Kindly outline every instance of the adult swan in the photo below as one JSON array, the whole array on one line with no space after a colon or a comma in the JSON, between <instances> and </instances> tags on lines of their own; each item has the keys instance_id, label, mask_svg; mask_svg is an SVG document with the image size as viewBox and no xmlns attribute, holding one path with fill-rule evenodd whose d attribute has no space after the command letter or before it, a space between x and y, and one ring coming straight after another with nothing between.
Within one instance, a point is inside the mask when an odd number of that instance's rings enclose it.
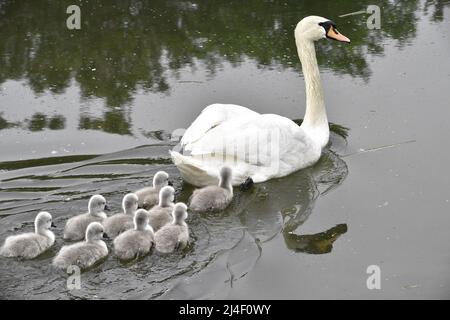
<instances>
[{"instance_id":1,"label":"adult swan","mask_svg":"<svg viewBox=\"0 0 450 320\"><path fill-rule=\"evenodd\" d=\"M308 16L301 20L295 28L295 37L298 54L302 65L306 89L306 110L303 123L299 126L288 118L273 114L260 114L242 106L226 104L214 104L205 108L184 134L180 143L179 150L170 152L174 162L187 182L196 186L202 186L217 183L219 168L226 163L233 171L232 185L239 185L249 177L256 183L284 176L313 164L319 160L323 148L327 145L329 138L329 129L319 71L315 52L314 41L324 38L350 43L349 39L337 31L335 23L330 20L317 16Z\"/></svg>"}]
</instances>

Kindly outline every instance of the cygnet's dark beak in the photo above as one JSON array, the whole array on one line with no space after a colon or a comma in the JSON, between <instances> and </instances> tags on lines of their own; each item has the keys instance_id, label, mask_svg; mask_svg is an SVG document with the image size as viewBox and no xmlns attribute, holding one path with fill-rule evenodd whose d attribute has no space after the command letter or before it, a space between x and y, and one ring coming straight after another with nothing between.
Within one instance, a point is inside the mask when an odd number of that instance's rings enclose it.
<instances>
[{"instance_id":1,"label":"cygnet's dark beak","mask_svg":"<svg viewBox=\"0 0 450 320\"><path fill-rule=\"evenodd\" d=\"M52 221L51 226L51 228L56 228L56 226Z\"/></svg>"},{"instance_id":2,"label":"cygnet's dark beak","mask_svg":"<svg viewBox=\"0 0 450 320\"><path fill-rule=\"evenodd\" d=\"M105 239L109 239L108 235L105 233L103 233L103 238Z\"/></svg>"},{"instance_id":3,"label":"cygnet's dark beak","mask_svg":"<svg viewBox=\"0 0 450 320\"><path fill-rule=\"evenodd\" d=\"M105 205L104 210L106 211L110 211L111 210L109 206L106 204Z\"/></svg>"},{"instance_id":4,"label":"cygnet's dark beak","mask_svg":"<svg viewBox=\"0 0 450 320\"><path fill-rule=\"evenodd\" d=\"M169 186L173 186L173 182L169 180L168 183Z\"/></svg>"}]
</instances>

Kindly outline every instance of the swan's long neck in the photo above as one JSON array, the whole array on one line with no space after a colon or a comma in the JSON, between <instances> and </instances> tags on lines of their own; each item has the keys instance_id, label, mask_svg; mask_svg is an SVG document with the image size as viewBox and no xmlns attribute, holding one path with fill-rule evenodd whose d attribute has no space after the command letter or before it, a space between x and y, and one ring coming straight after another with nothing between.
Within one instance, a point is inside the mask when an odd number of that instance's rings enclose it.
<instances>
[{"instance_id":1,"label":"swan's long neck","mask_svg":"<svg viewBox=\"0 0 450 320\"><path fill-rule=\"evenodd\" d=\"M301 126L312 139L321 145L322 148L325 147L329 139L329 127L326 112L320 75L313 41L306 39L296 39L298 53L302 66L304 76L306 91L306 110L303 122Z\"/></svg>"}]
</instances>

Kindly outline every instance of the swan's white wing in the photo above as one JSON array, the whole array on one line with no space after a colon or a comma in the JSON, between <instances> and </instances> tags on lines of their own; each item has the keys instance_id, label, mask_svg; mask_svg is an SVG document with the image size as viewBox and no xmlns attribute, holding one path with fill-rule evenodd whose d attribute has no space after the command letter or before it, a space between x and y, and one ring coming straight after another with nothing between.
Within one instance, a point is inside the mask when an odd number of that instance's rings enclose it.
<instances>
[{"instance_id":1,"label":"swan's white wing","mask_svg":"<svg viewBox=\"0 0 450 320\"><path fill-rule=\"evenodd\" d=\"M233 118L248 116L255 116L259 114L247 108L238 105L228 104L213 104L206 107L185 132L181 140L181 144L186 150L190 150L190 145L194 143L204 136L208 131Z\"/></svg>"},{"instance_id":2,"label":"swan's white wing","mask_svg":"<svg viewBox=\"0 0 450 320\"><path fill-rule=\"evenodd\" d=\"M281 177L312 163L320 157L321 150L305 133L300 127L287 118L272 114L262 115L258 114L250 117L239 117L224 122L208 131L194 143L190 144L190 154L183 155L172 153L174 161L188 182L198 185L202 185L213 182L207 177L217 177L217 170L225 163L233 169L233 185L244 182L245 178L250 177L256 182L265 181L274 177Z\"/></svg>"}]
</instances>

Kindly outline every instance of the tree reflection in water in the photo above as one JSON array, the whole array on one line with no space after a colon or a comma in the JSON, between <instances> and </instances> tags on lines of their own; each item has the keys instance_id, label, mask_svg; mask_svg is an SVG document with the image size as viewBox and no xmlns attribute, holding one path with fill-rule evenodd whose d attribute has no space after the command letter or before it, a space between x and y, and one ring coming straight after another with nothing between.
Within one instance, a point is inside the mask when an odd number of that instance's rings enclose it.
<instances>
[{"instance_id":1,"label":"tree reflection in water","mask_svg":"<svg viewBox=\"0 0 450 320\"><path fill-rule=\"evenodd\" d=\"M368 81L371 75L368 59L373 55L382 55L384 51L383 41L387 39L395 39L399 47L406 46L416 36L417 24L416 12L420 9L418 0L403 1L399 3L386 0L377 1L383 13L382 30L371 30L367 28L364 16L337 17L342 14L366 8L370 1L329 1L326 6L321 2L311 0L303 1L290 0L276 1L249 0L243 6L240 0L220 3L216 1L201 0L193 2L157 0L153 1L127 0L105 5L103 1L88 1L79 3L82 14L82 30L68 30L65 26L66 8L75 1L25 0L2 0L0 4L0 84L10 79L23 79L37 93L61 94L75 81L78 85L84 98L104 98L108 110L101 119L95 118L88 120L89 114L81 114L79 121L79 129L94 129L125 135L130 134L130 120L122 106L130 104L137 90L152 92L170 92L170 79L177 79L182 68L201 66L212 75L218 72L225 62L237 67L247 58L261 68L272 68L301 70L293 38L293 30L297 22L306 15L319 14L333 19L351 35L352 46L335 46L325 41L318 43L318 60L321 70L326 69L338 74L347 75ZM426 0L424 10L432 21L441 22L443 9L450 3L440 0Z\"/></svg>"}]
</instances>

